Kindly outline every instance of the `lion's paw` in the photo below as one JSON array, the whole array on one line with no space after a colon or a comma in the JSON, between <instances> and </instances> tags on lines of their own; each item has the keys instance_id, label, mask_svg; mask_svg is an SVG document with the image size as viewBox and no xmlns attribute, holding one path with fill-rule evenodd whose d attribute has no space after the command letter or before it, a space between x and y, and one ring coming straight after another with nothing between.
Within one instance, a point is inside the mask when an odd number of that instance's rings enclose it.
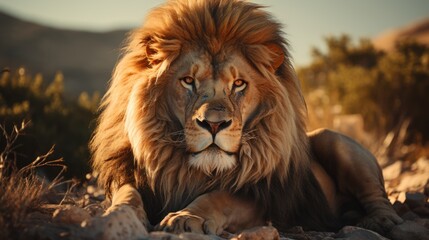
<instances>
[{"instance_id":1,"label":"lion's paw","mask_svg":"<svg viewBox=\"0 0 429 240\"><path fill-rule=\"evenodd\" d=\"M364 218L357 224L357 226L375 231L383 235L384 235L390 232L390 231L394 226L403 222L402 218L400 218L393 210L391 211L387 211L375 212Z\"/></svg>"},{"instance_id":2,"label":"lion's paw","mask_svg":"<svg viewBox=\"0 0 429 240\"><path fill-rule=\"evenodd\" d=\"M207 219L203 219L205 218L192 214L187 211L177 211L179 212L170 213L166 216L156 228L158 230L174 233L179 234L177 233L190 232L204 234L216 234L221 233L223 229L213 220Z\"/></svg>"}]
</instances>

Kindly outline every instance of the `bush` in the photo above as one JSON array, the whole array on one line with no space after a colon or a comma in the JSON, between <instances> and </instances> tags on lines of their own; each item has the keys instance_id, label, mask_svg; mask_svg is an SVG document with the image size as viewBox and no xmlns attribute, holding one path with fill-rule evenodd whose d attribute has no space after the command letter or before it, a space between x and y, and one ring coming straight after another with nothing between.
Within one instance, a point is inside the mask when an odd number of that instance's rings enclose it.
<instances>
[{"instance_id":1,"label":"bush","mask_svg":"<svg viewBox=\"0 0 429 240\"><path fill-rule=\"evenodd\" d=\"M4 148L0 150L0 230L0 239L29 239L22 234L30 229L27 221L32 212L41 210L43 205L50 199L58 195L54 188L62 184L60 174L52 181L49 184L36 174L39 168L54 167L64 169L64 165L60 159L56 160L49 160L52 153L52 149L45 154L36 158L29 164L19 169L16 168L14 163L17 154L16 149L16 144L23 135L27 124L23 123L19 126L14 126L9 133L2 125L0 128L2 133L0 139L5 143Z\"/></svg>"},{"instance_id":2,"label":"bush","mask_svg":"<svg viewBox=\"0 0 429 240\"><path fill-rule=\"evenodd\" d=\"M47 152L54 144L55 150L52 156L54 158L63 158L67 168L65 176L69 178L75 177L83 179L86 173L90 171L88 162L89 156L89 151L87 146L93 127L92 121L95 117L94 113L99 101L99 96L95 94L91 97L86 93L82 93L80 99L73 101L65 97L64 92L63 77L61 73L57 74L52 82L46 85L44 84L42 76L38 74L33 78L25 72L25 69L21 68L13 74L8 71L3 72L0 79L0 123L4 125L6 129L12 129L12 126L23 121L27 121L30 123L25 135L21 137L15 146L20 154L16 156L16 164L18 168L26 165L38 156ZM58 174L59 168L57 171L49 170L47 173L50 179ZM4 146L5 142L1 140L0 147Z\"/></svg>"},{"instance_id":3,"label":"bush","mask_svg":"<svg viewBox=\"0 0 429 240\"><path fill-rule=\"evenodd\" d=\"M391 131L407 120L411 121L408 130L408 141L417 142L429 142L429 112L424 110L424 106L429 106L429 98L427 94L429 90L429 47L409 40L397 43L394 52L385 52L375 49L370 40L362 40L357 44L353 44L349 37L341 36L326 38L327 52L323 53L316 48L313 52L313 62L308 66L298 70L298 74L303 83L305 92L310 95L315 91L323 91L327 94L329 104L337 106L341 114L360 114L364 117L366 128L382 136Z\"/></svg>"}]
</instances>

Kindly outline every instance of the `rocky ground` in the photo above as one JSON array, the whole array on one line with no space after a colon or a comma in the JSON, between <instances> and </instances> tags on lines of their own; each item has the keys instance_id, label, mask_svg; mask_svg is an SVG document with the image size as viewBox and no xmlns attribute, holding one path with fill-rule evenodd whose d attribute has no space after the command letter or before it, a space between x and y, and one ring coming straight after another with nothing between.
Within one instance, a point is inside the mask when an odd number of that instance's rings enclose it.
<instances>
[{"instance_id":1,"label":"rocky ground","mask_svg":"<svg viewBox=\"0 0 429 240\"><path fill-rule=\"evenodd\" d=\"M39 239L98 239L109 236L109 229L105 229L104 234L87 231L88 222L91 218L100 216L107 207L103 202L104 196L102 191L98 190L90 179L89 183L62 199L61 204L44 205L42 209L29 214L24 223L25 228L21 234L24 238ZM411 164L398 161L384 168L383 173L386 180L386 187L390 200L398 214L406 221L402 224L397 226L390 233L391 239L429 239L429 162L429 158L422 158ZM286 232L279 233L274 227L267 226L259 228L250 229L239 234L233 234L225 232L220 236L211 236L188 233L177 235L161 232L151 232L141 239L266 239L295 239L299 240L334 239L387 239L374 232L353 226L346 226L338 232L317 232L305 231L300 227L295 227ZM119 217L125 225L128 219L126 214ZM113 225L109 222L108 226Z\"/></svg>"}]
</instances>

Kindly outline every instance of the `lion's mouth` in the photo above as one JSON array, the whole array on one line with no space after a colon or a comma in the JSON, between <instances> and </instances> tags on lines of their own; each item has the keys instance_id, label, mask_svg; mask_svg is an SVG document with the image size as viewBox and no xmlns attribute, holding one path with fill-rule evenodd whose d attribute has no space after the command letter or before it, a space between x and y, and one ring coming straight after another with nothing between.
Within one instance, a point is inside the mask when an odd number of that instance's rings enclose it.
<instances>
[{"instance_id":1,"label":"lion's mouth","mask_svg":"<svg viewBox=\"0 0 429 240\"><path fill-rule=\"evenodd\" d=\"M221 152L227 153L226 154L231 156L235 154L234 152L227 151L222 149L217 145L214 143L213 143L204 149L200 151L195 152L191 152L189 153L193 156L195 156L203 152L207 152L215 154Z\"/></svg>"},{"instance_id":2,"label":"lion's mouth","mask_svg":"<svg viewBox=\"0 0 429 240\"><path fill-rule=\"evenodd\" d=\"M225 150L213 143L201 151L195 152L190 153L189 158L189 164L194 167L202 171L210 177L214 172L222 172L228 170L232 168L236 165L237 159L236 153L230 152Z\"/></svg>"}]
</instances>

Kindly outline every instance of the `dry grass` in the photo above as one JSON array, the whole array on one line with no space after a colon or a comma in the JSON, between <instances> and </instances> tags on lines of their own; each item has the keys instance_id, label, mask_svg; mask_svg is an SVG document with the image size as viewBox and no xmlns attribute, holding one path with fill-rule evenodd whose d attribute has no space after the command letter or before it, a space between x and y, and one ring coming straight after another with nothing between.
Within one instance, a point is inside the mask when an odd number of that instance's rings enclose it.
<instances>
[{"instance_id":1,"label":"dry grass","mask_svg":"<svg viewBox=\"0 0 429 240\"><path fill-rule=\"evenodd\" d=\"M53 166L62 168L62 173L65 169L61 159L55 160L48 160L53 151L53 147L44 155L38 157L30 164L20 169L15 168L17 140L23 133L28 123L22 123L20 127L15 126L10 133L0 125L6 143L4 148L0 155L0 239L18 238L24 227L23 225L29 213L36 211L41 208L42 204L46 202L46 197L53 192L53 189L61 183L60 174L52 181L48 182L38 176L36 173L41 167L46 167Z\"/></svg>"}]
</instances>

